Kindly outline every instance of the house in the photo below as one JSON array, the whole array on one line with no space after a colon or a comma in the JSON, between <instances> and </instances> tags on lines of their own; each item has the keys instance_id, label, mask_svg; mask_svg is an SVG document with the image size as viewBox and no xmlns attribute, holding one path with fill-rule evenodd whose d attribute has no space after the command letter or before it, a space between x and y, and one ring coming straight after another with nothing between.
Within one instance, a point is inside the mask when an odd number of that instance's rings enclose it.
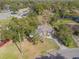
<instances>
[{"instance_id":1,"label":"house","mask_svg":"<svg viewBox=\"0 0 79 59\"><path fill-rule=\"evenodd\" d=\"M28 6L27 8L19 9L18 11L18 15L22 16L26 16L30 11L30 8Z\"/></svg>"},{"instance_id":2,"label":"house","mask_svg":"<svg viewBox=\"0 0 79 59\"><path fill-rule=\"evenodd\" d=\"M79 25L75 24L65 24L73 31L79 31Z\"/></svg>"},{"instance_id":3,"label":"house","mask_svg":"<svg viewBox=\"0 0 79 59\"><path fill-rule=\"evenodd\" d=\"M49 35L50 37L53 32L54 34L54 29L52 29L52 27L46 24L42 24L44 25L39 25L37 29L37 31L39 34L41 38L47 38Z\"/></svg>"},{"instance_id":4,"label":"house","mask_svg":"<svg viewBox=\"0 0 79 59\"><path fill-rule=\"evenodd\" d=\"M74 13L79 14L79 9L74 9L73 12L76 12Z\"/></svg>"},{"instance_id":5,"label":"house","mask_svg":"<svg viewBox=\"0 0 79 59\"><path fill-rule=\"evenodd\" d=\"M15 14L10 15L17 18L21 18L27 16L30 11L30 8L28 6L27 8L19 9L16 14Z\"/></svg>"}]
</instances>

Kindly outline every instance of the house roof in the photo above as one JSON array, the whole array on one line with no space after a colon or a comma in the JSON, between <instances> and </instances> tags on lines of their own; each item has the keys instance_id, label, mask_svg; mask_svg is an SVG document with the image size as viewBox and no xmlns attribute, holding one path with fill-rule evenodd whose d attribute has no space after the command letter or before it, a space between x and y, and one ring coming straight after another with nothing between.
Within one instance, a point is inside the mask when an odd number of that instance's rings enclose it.
<instances>
[{"instance_id":1,"label":"house roof","mask_svg":"<svg viewBox=\"0 0 79 59\"><path fill-rule=\"evenodd\" d=\"M19 9L19 13L20 12L28 11L30 8L28 7L27 8Z\"/></svg>"},{"instance_id":2,"label":"house roof","mask_svg":"<svg viewBox=\"0 0 79 59\"><path fill-rule=\"evenodd\" d=\"M53 29L52 30L51 26L45 25L39 25L38 27L38 31L47 32L51 32Z\"/></svg>"},{"instance_id":3,"label":"house roof","mask_svg":"<svg viewBox=\"0 0 79 59\"><path fill-rule=\"evenodd\" d=\"M66 24L68 27L74 31L79 30L79 25L75 24Z\"/></svg>"}]
</instances>

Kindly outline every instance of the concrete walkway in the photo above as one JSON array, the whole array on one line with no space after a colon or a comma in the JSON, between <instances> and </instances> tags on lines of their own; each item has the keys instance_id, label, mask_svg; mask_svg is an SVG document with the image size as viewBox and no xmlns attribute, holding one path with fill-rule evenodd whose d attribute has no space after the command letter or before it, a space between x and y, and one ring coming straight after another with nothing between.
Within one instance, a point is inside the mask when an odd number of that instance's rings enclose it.
<instances>
[{"instance_id":1,"label":"concrete walkway","mask_svg":"<svg viewBox=\"0 0 79 59\"><path fill-rule=\"evenodd\" d=\"M61 49L69 49L67 47L62 44L60 44L57 40L57 38L53 38L52 36L48 36L47 38L52 39L54 42L55 40L55 42L60 48Z\"/></svg>"},{"instance_id":2,"label":"concrete walkway","mask_svg":"<svg viewBox=\"0 0 79 59\"><path fill-rule=\"evenodd\" d=\"M79 47L79 37L74 35L75 36L72 36L74 40L78 47Z\"/></svg>"}]
</instances>

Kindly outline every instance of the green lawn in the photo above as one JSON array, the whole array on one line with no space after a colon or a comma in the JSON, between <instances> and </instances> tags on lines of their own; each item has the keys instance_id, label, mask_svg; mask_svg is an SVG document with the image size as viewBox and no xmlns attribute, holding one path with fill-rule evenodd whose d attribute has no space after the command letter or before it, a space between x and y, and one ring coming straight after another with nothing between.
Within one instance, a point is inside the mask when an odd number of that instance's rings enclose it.
<instances>
[{"instance_id":1,"label":"green lawn","mask_svg":"<svg viewBox=\"0 0 79 59\"><path fill-rule=\"evenodd\" d=\"M6 45L0 48L0 59L18 59L19 53L19 52L14 44L10 44Z\"/></svg>"},{"instance_id":2,"label":"green lawn","mask_svg":"<svg viewBox=\"0 0 79 59\"><path fill-rule=\"evenodd\" d=\"M11 16L10 18L4 19L0 19L0 25L5 25L9 23L12 18Z\"/></svg>"},{"instance_id":3,"label":"green lawn","mask_svg":"<svg viewBox=\"0 0 79 59\"><path fill-rule=\"evenodd\" d=\"M6 19L8 20L0 20L0 25L5 25L9 23L10 19Z\"/></svg>"},{"instance_id":4,"label":"green lawn","mask_svg":"<svg viewBox=\"0 0 79 59\"><path fill-rule=\"evenodd\" d=\"M60 19L55 23L53 24L56 25L65 24L70 23L77 23L69 19Z\"/></svg>"},{"instance_id":5,"label":"green lawn","mask_svg":"<svg viewBox=\"0 0 79 59\"><path fill-rule=\"evenodd\" d=\"M38 44L34 45L31 43L27 41L26 41L22 43L22 47L24 55L23 59L34 59L34 57L37 57L35 56L46 54L47 52L48 51L52 49L53 50L58 49L58 45L57 47L56 43L49 39L46 39L44 43L39 42ZM9 43L11 44L7 44L0 48L0 59L21 59L21 55L16 47L13 43Z\"/></svg>"}]
</instances>

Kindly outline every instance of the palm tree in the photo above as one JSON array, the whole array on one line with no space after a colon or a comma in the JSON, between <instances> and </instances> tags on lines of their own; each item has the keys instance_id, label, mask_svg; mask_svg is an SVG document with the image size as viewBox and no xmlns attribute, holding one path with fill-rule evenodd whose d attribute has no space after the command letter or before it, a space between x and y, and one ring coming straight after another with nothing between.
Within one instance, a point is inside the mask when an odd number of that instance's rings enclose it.
<instances>
[{"instance_id":1,"label":"palm tree","mask_svg":"<svg viewBox=\"0 0 79 59\"><path fill-rule=\"evenodd\" d=\"M38 23L37 18L34 16L30 15L27 17L22 19L12 18L12 19L9 23L9 24L5 26L5 27L1 29L1 38L4 39L11 39L13 42L17 47L20 53L22 54L21 47L18 46L18 42L19 43L21 44L21 43L24 39L25 36L26 38L31 36L30 35L32 32L34 36L35 32L35 31L37 27Z\"/></svg>"},{"instance_id":2,"label":"palm tree","mask_svg":"<svg viewBox=\"0 0 79 59\"><path fill-rule=\"evenodd\" d=\"M1 29L1 39L6 40L4 39L8 39L12 40L15 45L18 49L21 54L21 55L23 59L23 52L21 48L21 45L20 45L23 40L24 34L24 28L22 26L22 22L21 22L15 18L13 18L8 25ZM20 25L20 23L21 23L21 24ZM18 44L19 44L19 45L18 46Z\"/></svg>"}]
</instances>

